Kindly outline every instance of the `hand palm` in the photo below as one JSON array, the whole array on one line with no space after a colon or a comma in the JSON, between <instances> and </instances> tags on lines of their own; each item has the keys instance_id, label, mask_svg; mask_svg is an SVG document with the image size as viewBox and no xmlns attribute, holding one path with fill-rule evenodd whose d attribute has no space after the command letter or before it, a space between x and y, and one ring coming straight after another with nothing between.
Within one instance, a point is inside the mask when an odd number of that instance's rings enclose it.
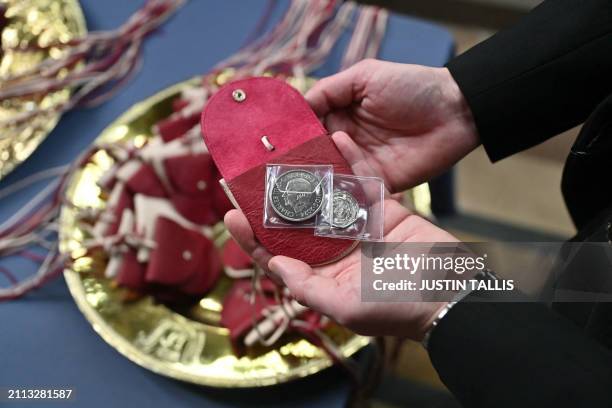
<instances>
[{"instance_id":1,"label":"hand palm","mask_svg":"<svg viewBox=\"0 0 612 408\"><path fill-rule=\"evenodd\" d=\"M266 269L267 264L274 271L273 276L281 280L299 302L333 318L340 323L361 334L370 335L396 335L400 334L419 339L428 324L432 312L438 305L418 303L361 303L361 254L358 247L340 261L330 264L313 268L301 261L282 256L273 257L256 242L247 220L239 210L233 210L226 215L225 222L232 235L257 262ZM454 237L423 219L413 214L395 200L387 199L385 203L385 242L432 242L457 241Z\"/></svg>"}]
</instances>

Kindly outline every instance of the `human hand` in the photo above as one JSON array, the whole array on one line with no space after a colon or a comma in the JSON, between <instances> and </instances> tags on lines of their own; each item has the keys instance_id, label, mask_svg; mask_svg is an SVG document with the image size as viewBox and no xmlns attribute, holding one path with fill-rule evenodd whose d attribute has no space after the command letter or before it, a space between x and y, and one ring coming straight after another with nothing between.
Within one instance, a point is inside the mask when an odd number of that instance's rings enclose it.
<instances>
[{"instance_id":1,"label":"human hand","mask_svg":"<svg viewBox=\"0 0 612 408\"><path fill-rule=\"evenodd\" d=\"M421 340L439 311L446 303L422 302L387 303L381 302L361 302L361 255L359 249L355 249L347 256L336 262L314 268L301 261L283 256L271 256L256 240L246 218L240 210L232 210L225 215L225 223L231 234L246 252L274 279L283 283L297 301L329 317L359 334L368 335L387 335L407 337L416 340ZM407 209L393 199L386 199L385 204L385 240L391 242L457 242L454 237L420 217L409 213Z\"/></svg>"},{"instance_id":2,"label":"human hand","mask_svg":"<svg viewBox=\"0 0 612 408\"><path fill-rule=\"evenodd\" d=\"M323 120L330 133L341 131L348 133L350 137L339 137L334 140L343 155L348 158L360 152L378 175L382 176L391 192L402 191L441 174L479 145L478 134L469 108L459 88L446 68L437 68L372 60L364 60L344 71L318 81L305 96L312 108Z\"/></svg>"},{"instance_id":3,"label":"human hand","mask_svg":"<svg viewBox=\"0 0 612 408\"><path fill-rule=\"evenodd\" d=\"M446 303L420 302L391 303L361 302L361 252L357 247L347 256L333 263L313 268L301 261L283 256L272 256L258 243L246 218L240 210L231 210L225 216L225 224L232 236L241 246L271 277L287 286L291 293L297 301L331 318L358 333L366 335L385 335L404 336L417 340L421 340L439 311ZM384 203L384 225L385 241L397 243L406 242L457 242L456 238L422 218L411 213L396 200L387 197ZM352 151L347 160L355 174L369 176L375 174L360 150ZM331 136L336 143L346 140L349 136L342 132L337 132Z\"/></svg>"}]
</instances>

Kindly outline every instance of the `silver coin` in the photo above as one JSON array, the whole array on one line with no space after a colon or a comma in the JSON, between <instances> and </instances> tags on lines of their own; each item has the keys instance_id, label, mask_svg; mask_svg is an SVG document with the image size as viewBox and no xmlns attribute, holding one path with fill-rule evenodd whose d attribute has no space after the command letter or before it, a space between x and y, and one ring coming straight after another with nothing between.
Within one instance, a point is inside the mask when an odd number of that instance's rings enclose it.
<instances>
[{"instance_id":1,"label":"silver coin","mask_svg":"<svg viewBox=\"0 0 612 408\"><path fill-rule=\"evenodd\" d=\"M294 222L303 221L312 218L321 208L323 201L323 190L321 180L313 174L304 170L292 170L284 173L277 177L274 185L270 194L270 201L273 209L283 219Z\"/></svg>"},{"instance_id":2,"label":"silver coin","mask_svg":"<svg viewBox=\"0 0 612 408\"><path fill-rule=\"evenodd\" d=\"M345 228L353 224L357 219L360 207L356 199L349 193L343 190L334 190L333 195L333 206L332 227Z\"/></svg>"}]
</instances>

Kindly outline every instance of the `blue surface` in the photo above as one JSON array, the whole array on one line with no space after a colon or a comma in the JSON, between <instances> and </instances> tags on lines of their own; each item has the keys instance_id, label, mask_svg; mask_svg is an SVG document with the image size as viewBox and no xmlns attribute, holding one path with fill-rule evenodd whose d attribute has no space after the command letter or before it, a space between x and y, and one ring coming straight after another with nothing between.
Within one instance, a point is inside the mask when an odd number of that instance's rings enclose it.
<instances>
[{"instance_id":1,"label":"blue surface","mask_svg":"<svg viewBox=\"0 0 612 408\"><path fill-rule=\"evenodd\" d=\"M10 387L69 387L75 389L76 401L66 406L113 407L139 406L144 403L151 407L215 407L242 406L341 407L346 401L349 387L346 379L338 370L329 370L316 376L279 387L251 390L227 391L196 387L170 380L142 369L120 355L97 336L73 303L61 278L19 301L0 304L0 389ZM110 101L95 109L74 111L65 115L55 130L30 158L0 183L1 188L37 171L69 162L95 139L102 129L136 102L172 84L209 70L215 63L232 54L240 47L258 22L266 3L262 0L248 2L191 0L178 14L145 43L143 59L143 68L132 82ZM442 66L453 53L453 42L449 33L437 26L404 16L392 15L379 58L434 66ZM111 0L82 0L89 30L114 28L122 22L143 2ZM45 184L40 184L0 201L0 221L10 216ZM327 61L314 75L323 76L336 72L344 49L349 39L348 30ZM279 17L287 3L283 1L276 7L273 20ZM36 402L30 406L61 406L67 403ZM7 406L27 407L31 404L20 402ZM21 272L25 272L29 265L20 264Z\"/></svg>"}]
</instances>

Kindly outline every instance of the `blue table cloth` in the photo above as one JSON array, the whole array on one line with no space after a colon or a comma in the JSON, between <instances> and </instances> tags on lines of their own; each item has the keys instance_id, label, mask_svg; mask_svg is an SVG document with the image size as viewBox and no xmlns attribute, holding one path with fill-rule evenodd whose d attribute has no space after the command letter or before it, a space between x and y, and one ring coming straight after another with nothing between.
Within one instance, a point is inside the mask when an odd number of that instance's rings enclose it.
<instances>
[{"instance_id":1,"label":"blue table cloth","mask_svg":"<svg viewBox=\"0 0 612 408\"><path fill-rule=\"evenodd\" d=\"M0 406L35 407L69 406L100 407L130 407L145 404L149 407L226 407L230 406L307 407L339 407L345 404L349 391L349 381L335 368L306 379L277 387L249 390L218 390L193 386L159 376L139 367L122 356L98 337L73 303L63 280L60 278L20 300L0 304L0 390L13 387L26 388L73 388L75 396L74 402L19 402L13 404L0 399ZM266 6L266 1L222 1L192 0L145 43L143 59L144 65L134 80L110 101L95 109L79 110L66 114L53 132L28 160L0 183L1 189L33 173L69 162L88 146L109 123L135 103L170 85L207 71L216 63L235 52L255 27ZM438 26L405 16L391 15L384 41L380 51L380 58L392 61L437 66L443 65L453 53L453 41L449 33ZM82 4L89 30L109 29L118 26L141 5L142 1L110 0L82 0ZM46 184L41 183L0 201L0 220L5 220ZM348 29L324 65L314 73L317 77L336 73L349 37ZM271 24L278 20L288 3L282 0L274 8ZM23 272L35 267L26 263L12 264Z\"/></svg>"}]
</instances>

